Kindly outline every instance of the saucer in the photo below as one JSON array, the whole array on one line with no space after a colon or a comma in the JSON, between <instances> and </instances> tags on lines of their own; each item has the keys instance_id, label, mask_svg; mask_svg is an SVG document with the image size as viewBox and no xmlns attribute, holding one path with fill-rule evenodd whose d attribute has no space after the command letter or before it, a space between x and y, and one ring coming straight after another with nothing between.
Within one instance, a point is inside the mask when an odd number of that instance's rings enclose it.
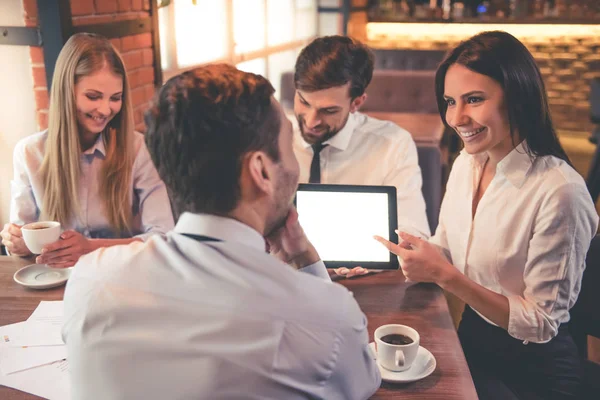
<instances>
[{"instance_id":1,"label":"saucer","mask_svg":"<svg viewBox=\"0 0 600 400\"><path fill-rule=\"evenodd\" d=\"M416 357L410 368L406 371L396 372L391 371L383 367L377 362L381 375L383 381L395 383L407 383L416 381L424 378L430 375L436 368L436 360L430 351L421 346L420 345ZM369 346L375 360L377 359L375 345L372 341Z\"/></svg>"},{"instance_id":2,"label":"saucer","mask_svg":"<svg viewBox=\"0 0 600 400\"><path fill-rule=\"evenodd\" d=\"M45 264L32 264L18 270L13 277L14 281L24 286L35 289L44 289L56 287L65 284L71 273L71 268L51 268Z\"/></svg>"}]
</instances>

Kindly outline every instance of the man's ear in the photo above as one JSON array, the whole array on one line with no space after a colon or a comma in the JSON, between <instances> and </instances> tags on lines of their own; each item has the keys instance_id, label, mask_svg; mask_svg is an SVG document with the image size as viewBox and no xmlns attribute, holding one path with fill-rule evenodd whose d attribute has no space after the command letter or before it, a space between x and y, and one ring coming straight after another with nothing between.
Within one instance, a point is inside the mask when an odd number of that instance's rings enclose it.
<instances>
[{"instance_id":1,"label":"man's ear","mask_svg":"<svg viewBox=\"0 0 600 400\"><path fill-rule=\"evenodd\" d=\"M368 94L364 93L362 95L357 97L352 100L350 107L350 112L353 113L359 110L359 109L366 100L367 99L367 95Z\"/></svg>"},{"instance_id":2,"label":"man's ear","mask_svg":"<svg viewBox=\"0 0 600 400\"><path fill-rule=\"evenodd\" d=\"M257 190L266 194L270 194L274 192L275 167L274 163L267 154L261 151L256 151L247 155L245 163L248 172L248 176L253 185Z\"/></svg>"}]
</instances>

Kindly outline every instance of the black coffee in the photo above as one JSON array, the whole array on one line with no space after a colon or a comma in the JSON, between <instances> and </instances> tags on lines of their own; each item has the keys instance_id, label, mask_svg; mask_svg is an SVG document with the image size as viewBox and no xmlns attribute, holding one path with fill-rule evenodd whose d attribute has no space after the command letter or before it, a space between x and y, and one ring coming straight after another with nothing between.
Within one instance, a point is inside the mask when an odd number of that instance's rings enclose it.
<instances>
[{"instance_id":1,"label":"black coffee","mask_svg":"<svg viewBox=\"0 0 600 400\"><path fill-rule=\"evenodd\" d=\"M394 345L405 345L413 343L413 339L407 336L400 334L389 334L380 338L383 342Z\"/></svg>"}]
</instances>

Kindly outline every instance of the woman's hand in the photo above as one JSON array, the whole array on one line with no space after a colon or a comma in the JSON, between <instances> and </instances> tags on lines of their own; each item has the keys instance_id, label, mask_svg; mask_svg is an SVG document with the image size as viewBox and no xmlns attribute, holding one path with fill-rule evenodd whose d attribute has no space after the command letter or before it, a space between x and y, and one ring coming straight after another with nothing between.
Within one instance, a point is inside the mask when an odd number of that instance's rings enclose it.
<instances>
[{"instance_id":1,"label":"woman's hand","mask_svg":"<svg viewBox=\"0 0 600 400\"><path fill-rule=\"evenodd\" d=\"M362 267L358 266L351 269L345 268L347 267L342 267L334 269L335 274L339 276L344 276L347 278L352 278L352 277L364 275L369 273L369 271Z\"/></svg>"},{"instance_id":2,"label":"woman's hand","mask_svg":"<svg viewBox=\"0 0 600 400\"><path fill-rule=\"evenodd\" d=\"M59 240L46 246L42 250L42 254L36 258L36 263L41 264L47 264L53 268L63 268L72 267L77 262L81 255L86 254L94 250L91 241L78 232L69 230L62 233Z\"/></svg>"},{"instance_id":3,"label":"woman's hand","mask_svg":"<svg viewBox=\"0 0 600 400\"><path fill-rule=\"evenodd\" d=\"M4 227L0 234L2 238L2 243L6 248L11 255L24 256L28 256L32 254L30 250L27 247L23 239L22 235L21 226L15 224L9 223L4 225Z\"/></svg>"},{"instance_id":4,"label":"woman's hand","mask_svg":"<svg viewBox=\"0 0 600 400\"><path fill-rule=\"evenodd\" d=\"M395 244L379 236L375 236L375 239L387 247L389 251L397 255L400 259L401 267L407 281L420 282L431 282L439 284L448 280L458 271L446 258L440 250L434 245L425 240L419 238L403 232L398 232L399 236L404 242L401 244Z\"/></svg>"}]
</instances>

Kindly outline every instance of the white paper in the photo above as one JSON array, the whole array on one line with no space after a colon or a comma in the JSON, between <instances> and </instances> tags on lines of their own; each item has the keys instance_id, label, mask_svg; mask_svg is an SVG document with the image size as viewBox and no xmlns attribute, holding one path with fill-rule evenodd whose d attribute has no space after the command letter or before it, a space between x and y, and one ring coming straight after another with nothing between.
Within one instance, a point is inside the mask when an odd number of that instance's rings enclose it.
<instances>
[{"instance_id":1,"label":"white paper","mask_svg":"<svg viewBox=\"0 0 600 400\"><path fill-rule=\"evenodd\" d=\"M64 345L62 338L62 325L53 324L51 323L28 320L20 324L20 329L13 331L11 336L8 336L8 340L4 339L7 344L14 347L53 346Z\"/></svg>"},{"instance_id":2,"label":"white paper","mask_svg":"<svg viewBox=\"0 0 600 400\"><path fill-rule=\"evenodd\" d=\"M64 312L64 308L63 301L41 301L37 308L34 311L28 319L28 321L35 321L42 322L54 325L58 325L62 327L63 321Z\"/></svg>"},{"instance_id":3,"label":"white paper","mask_svg":"<svg viewBox=\"0 0 600 400\"><path fill-rule=\"evenodd\" d=\"M65 360L43 366L7 375L0 375L0 384L9 387L39 396L51 400L70 400L70 385L68 369L68 362Z\"/></svg>"},{"instance_id":4,"label":"white paper","mask_svg":"<svg viewBox=\"0 0 600 400\"><path fill-rule=\"evenodd\" d=\"M23 347L64 345L62 338L63 313L63 301L42 301L27 320L19 325L19 329L11 330L8 340L5 337L4 342L12 346Z\"/></svg>"},{"instance_id":5,"label":"white paper","mask_svg":"<svg viewBox=\"0 0 600 400\"><path fill-rule=\"evenodd\" d=\"M42 301L27 321L0 327L0 369L3 373L12 372L7 374L0 374L0 384L9 387L52 400L68 400L70 396L70 386L68 370L68 364L66 360L66 348L62 341L61 332L63 321L63 301ZM28 347L24 348L17 345L21 343L31 343L40 344L44 343L61 344L50 346Z\"/></svg>"},{"instance_id":6,"label":"white paper","mask_svg":"<svg viewBox=\"0 0 600 400\"><path fill-rule=\"evenodd\" d=\"M67 355L66 346L21 347L1 346L0 349L0 371L4 375L48 364L57 361L66 359Z\"/></svg>"},{"instance_id":7,"label":"white paper","mask_svg":"<svg viewBox=\"0 0 600 400\"><path fill-rule=\"evenodd\" d=\"M2 338L0 345L0 371L3 375L26 369L43 365L66 358L66 346L23 347L13 347L12 339L21 334L23 330L28 325L27 321L0 327L0 338Z\"/></svg>"}]
</instances>

